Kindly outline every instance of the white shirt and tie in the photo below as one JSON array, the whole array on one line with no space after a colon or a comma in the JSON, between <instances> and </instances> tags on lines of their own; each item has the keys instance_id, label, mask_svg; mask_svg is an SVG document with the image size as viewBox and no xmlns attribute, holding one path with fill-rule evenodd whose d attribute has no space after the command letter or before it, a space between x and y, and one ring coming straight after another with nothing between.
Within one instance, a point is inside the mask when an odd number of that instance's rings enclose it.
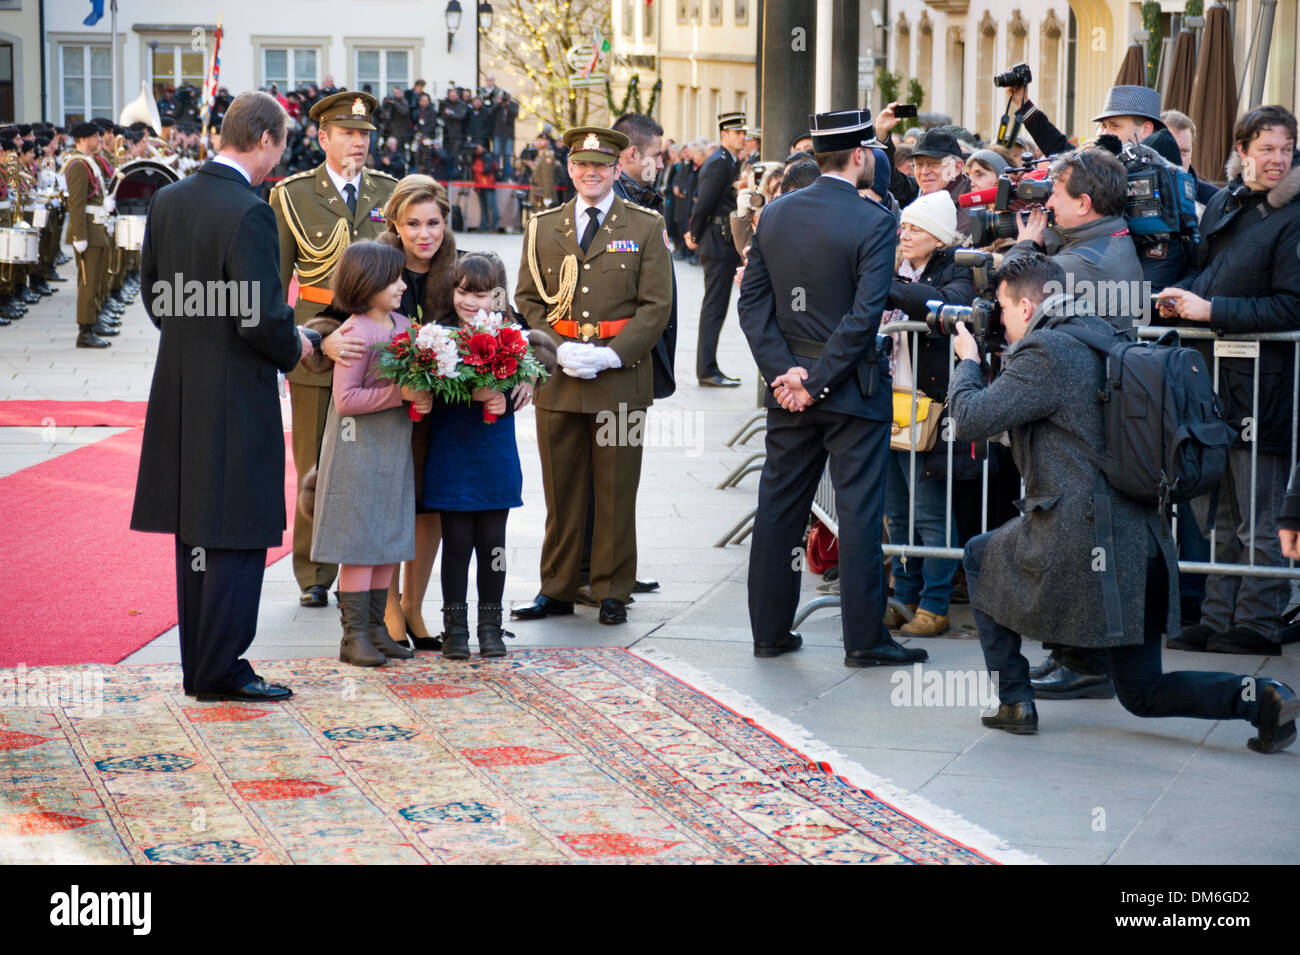
<instances>
[{"instance_id":1,"label":"white shirt and tie","mask_svg":"<svg viewBox=\"0 0 1300 955\"><path fill-rule=\"evenodd\" d=\"M581 237L585 235L588 228L591 217L588 211L594 208L597 212L596 219L596 229L603 225L615 199L615 195L612 189L598 204L593 205L586 201L580 194L576 199L574 211L581 243ZM592 234L594 239L594 230Z\"/></svg>"},{"instance_id":2,"label":"white shirt and tie","mask_svg":"<svg viewBox=\"0 0 1300 955\"><path fill-rule=\"evenodd\" d=\"M340 174L335 172L327 163L325 167L327 174L341 197L348 203L350 210L355 210L356 199L359 195L359 190L361 179L361 172L359 171L350 179L346 179ZM349 197L349 188L352 192Z\"/></svg>"}]
</instances>

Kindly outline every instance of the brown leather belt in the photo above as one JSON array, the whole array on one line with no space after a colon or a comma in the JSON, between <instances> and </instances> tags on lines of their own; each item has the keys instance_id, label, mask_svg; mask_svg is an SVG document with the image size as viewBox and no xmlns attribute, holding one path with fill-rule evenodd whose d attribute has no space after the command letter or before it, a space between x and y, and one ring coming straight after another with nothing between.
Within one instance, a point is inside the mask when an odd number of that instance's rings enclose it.
<instances>
[{"instance_id":1,"label":"brown leather belt","mask_svg":"<svg viewBox=\"0 0 1300 955\"><path fill-rule=\"evenodd\" d=\"M586 341L593 337L604 338L611 338L617 335L628 323L631 318L611 321L604 321L597 323L580 323L570 320L560 320L553 323L552 327L560 334L569 338L581 338Z\"/></svg>"},{"instance_id":2,"label":"brown leather belt","mask_svg":"<svg viewBox=\"0 0 1300 955\"><path fill-rule=\"evenodd\" d=\"M299 285L299 292L300 297L316 304L329 305L333 303L333 293L329 288L306 285Z\"/></svg>"}]
</instances>

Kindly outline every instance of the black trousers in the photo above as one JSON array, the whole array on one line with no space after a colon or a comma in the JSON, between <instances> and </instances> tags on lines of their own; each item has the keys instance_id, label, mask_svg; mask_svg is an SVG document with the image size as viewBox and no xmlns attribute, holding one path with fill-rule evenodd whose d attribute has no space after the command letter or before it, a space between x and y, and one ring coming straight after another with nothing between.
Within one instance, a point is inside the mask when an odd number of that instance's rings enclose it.
<instances>
[{"instance_id":1,"label":"black trousers","mask_svg":"<svg viewBox=\"0 0 1300 955\"><path fill-rule=\"evenodd\" d=\"M888 637L884 624L886 589L882 550L884 491L890 425L812 406L809 410L797 413L768 409L765 462L761 477L748 576L748 596L752 635L755 643L776 643L788 634L798 605L802 565L800 548L814 494L829 458L838 521L843 635L845 650L865 650L881 644Z\"/></svg>"},{"instance_id":2,"label":"black trousers","mask_svg":"<svg viewBox=\"0 0 1300 955\"><path fill-rule=\"evenodd\" d=\"M729 310L731 290L734 284L735 270L740 266L740 257L729 243L727 247L728 256L718 258L701 256L700 260L704 270L705 290L700 309L697 345L697 375L702 379L721 373L717 361L717 348L720 334Z\"/></svg>"},{"instance_id":3,"label":"black trousers","mask_svg":"<svg viewBox=\"0 0 1300 955\"><path fill-rule=\"evenodd\" d=\"M184 692L222 692L240 688L257 677L251 665L240 657L254 641L267 549L222 549L197 547L185 543L177 536L176 540L177 598Z\"/></svg>"},{"instance_id":4,"label":"black trousers","mask_svg":"<svg viewBox=\"0 0 1300 955\"><path fill-rule=\"evenodd\" d=\"M1143 644L1092 650L1108 663L1121 706L1135 715L1145 717L1189 717L1211 719L1244 719L1257 724L1259 706L1252 676L1222 672L1182 671L1163 673L1161 655L1167 608L1167 578L1164 563L1158 556L1148 560ZM974 610L987 669L999 674L999 701L1008 704L1033 700L1034 696L1028 677L1028 663L1021 653L1021 636L981 611ZM967 543L963 559L972 598L977 592L980 573L990 533L978 536Z\"/></svg>"}]
</instances>

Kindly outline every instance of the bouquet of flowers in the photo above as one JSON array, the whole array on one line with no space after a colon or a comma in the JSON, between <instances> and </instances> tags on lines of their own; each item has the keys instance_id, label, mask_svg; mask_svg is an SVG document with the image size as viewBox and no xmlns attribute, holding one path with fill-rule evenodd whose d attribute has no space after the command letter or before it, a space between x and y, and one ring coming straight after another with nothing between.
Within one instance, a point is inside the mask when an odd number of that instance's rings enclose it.
<instances>
[{"instance_id":1,"label":"bouquet of flowers","mask_svg":"<svg viewBox=\"0 0 1300 955\"><path fill-rule=\"evenodd\" d=\"M381 377L417 391L428 391L450 403L469 402L472 388L463 375L459 359L459 332L431 322L420 327L413 340L410 331L401 331L388 343L375 346L381 353L377 374ZM408 412L412 421L419 421L422 416L412 405Z\"/></svg>"},{"instance_id":2,"label":"bouquet of flowers","mask_svg":"<svg viewBox=\"0 0 1300 955\"><path fill-rule=\"evenodd\" d=\"M540 383L548 376L545 368L533 353L522 328L506 320L501 313L480 310L471 324L457 333L461 364L459 378L469 395L480 386L507 393L522 381ZM494 423L498 417L484 409L483 420L487 423Z\"/></svg>"}]
</instances>

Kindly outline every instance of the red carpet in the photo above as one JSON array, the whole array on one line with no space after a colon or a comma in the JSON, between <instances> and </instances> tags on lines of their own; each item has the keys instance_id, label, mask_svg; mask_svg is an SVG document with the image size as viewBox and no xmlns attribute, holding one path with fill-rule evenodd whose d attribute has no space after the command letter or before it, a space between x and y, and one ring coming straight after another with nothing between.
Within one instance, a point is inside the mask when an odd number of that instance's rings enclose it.
<instances>
[{"instance_id":1,"label":"red carpet","mask_svg":"<svg viewBox=\"0 0 1300 955\"><path fill-rule=\"evenodd\" d=\"M139 533L129 530L143 431L135 428L0 479L0 594L4 595L5 610L0 619L0 667L86 663L117 663L176 624L175 545L171 535ZM286 507L292 528L296 479L286 433ZM282 546L268 552L268 564L284 556L291 548L291 534L287 531Z\"/></svg>"},{"instance_id":2,"label":"red carpet","mask_svg":"<svg viewBox=\"0 0 1300 955\"><path fill-rule=\"evenodd\" d=\"M147 401L39 401L11 400L0 402L0 427L42 427L49 425L60 427L101 426L116 427L138 427L144 424Z\"/></svg>"}]
</instances>

